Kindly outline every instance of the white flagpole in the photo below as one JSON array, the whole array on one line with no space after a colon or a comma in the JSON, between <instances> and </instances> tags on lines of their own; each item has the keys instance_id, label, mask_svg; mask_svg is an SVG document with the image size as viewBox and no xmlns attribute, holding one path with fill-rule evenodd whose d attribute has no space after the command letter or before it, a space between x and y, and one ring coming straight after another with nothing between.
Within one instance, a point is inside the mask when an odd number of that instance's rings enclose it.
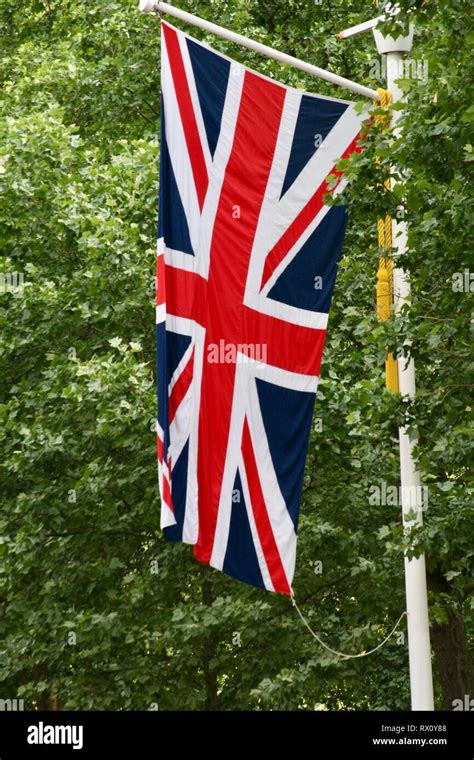
<instances>
[{"instance_id":1,"label":"white flagpole","mask_svg":"<svg viewBox=\"0 0 474 760\"><path fill-rule=\"evenodd\" d=\"M417 558L404 558L410 676L412 710L434 710L432 671L425 558L423 553ZM413 451L416 441L410 437L405 427L399 429L400 464L403 522L407 531L423 522L420 474L414 461ZM374 28L374 35L379 54L387 55L387 89L392 93L392 102L401 102L404 95L396 83L397 78L403 78L403 53L411 50L413 31L406 37L396 41L389 37L384 37ZM396 266L398 257L404 255L407 249L407 223L393 219L392 240L397 249L395 256L393 275L394 309L397 315L405 304L410 305L410 283L405 270ZM408 362L402 357L397 359L400 394L414 398L416 393L414 360ZM401 111L394 111L392 121L395 126L401 115Z\"/></svg>"},{"instance_id":2,"label":"white flagpole","mask_svg":"<svg viewBox=\"0 0 474 760\"><path fill-rule=\"evenodd\" d=\"M154 12L164 13L235 43L260 53L281 63L286 64L362 96L378 100L380 95L376 91L333 73L276 50L268 46L236 33L218 25L200 18L194 15L159 0L140 0L139 9L144 12L150 13Z\"/></svg>"},{"instance_id":3,"label":"white flagpole","mask_svg":"<svg viewBox=\"0 0 474 760\"><path fill-rule=\"evenodd\" d=\"M404 558L410 679L412 711L433 711L434 706L425 558L423 554L415 559ZM413 451L416 441L410 438L406 428L399 428L399 437L403 524L407 530L423 523L420 474L414 460ZM395 81L403 76L403 53L411 51L413 39L413 28L411 24L409 34L395 39L389 36L385 37L375 28L379 19L374 19L376 23L368 22L344 31L337 37L344 39L354 36L372 28L378 53L386 56L387 74L387 88L391 93L393 103L403 101L403 93ZM403 358L397 358L399 393L414 399L416 393L415 378L415 367L413 359L408 362ZM403 305L410 303L410 284L406 273L402 268L394 266L393 274L394 310L399 314ZM405 221L392 220L392 240L397 250L395 260L407 252L407 225ZM397 133L396 125L403 114L399 111L393 111L392 122Z\"/></svg>"}]
</instances>

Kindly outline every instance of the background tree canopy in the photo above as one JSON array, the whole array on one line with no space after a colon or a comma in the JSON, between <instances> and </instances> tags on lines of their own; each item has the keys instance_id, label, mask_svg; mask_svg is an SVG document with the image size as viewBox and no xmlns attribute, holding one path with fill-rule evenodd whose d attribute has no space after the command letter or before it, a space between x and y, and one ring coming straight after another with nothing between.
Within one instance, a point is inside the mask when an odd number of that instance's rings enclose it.
<instances>
[{"instance_id":1,"label":"background tree canopy","mask_svg":"<svg viewBox=\"0 0 474 760\"><path fill-rule=\"evenodd\" d=\"M49 709L408 709L409 701L407 642L402 635L393 637L381 652L361 660L341 661L319 648L303 627L287 599L246 586L194 562L189 546L164 544L159 528L159 503L155 470L154 279L159 148L159 26L155 17L139 13L136 0L3 0L0 13L2 27L0 157L1 332L0 603L0 698L23 698L27 707ZM470 2L402 0L403 9L412 9L417 31L412 55L428 75L404 79L408 111L398 140L373 128L362 156L350 164L350 222L336 288L305 476L295 590L310 623L332 647L352 653L371 647L384 638L404 608L403 551L427 551L437 707L452 709L452 700L474 692L471 647L474 631L472 499L470 493L472 358L469 345L470 287L453 288L453 275L466 271L471 240L472 134L473 119ZM312 2L300 0L192 0L179 6L275 47L373 87L386 84L371 34L339 43L334 34L377 13L365 0ZM402 205L409 225L408 267L413 281L414 308L397 322L377 323L374 310L378 215ZM417 420L419 435L418 458L430 499L425 524L410 543L403 534L399 507L370 504L370 488L378 484L399 485L397 424ZM188 32L265 74L310 91L345 97L344 92L189 27ZM417 363L418 398L410 404L384 389L385 347L406 348L409 340ZM406 185L383 194L374 158L378 152L384 173L392 161L405 170ZM24 286L12 292L12 272L23 275Z\"/></svg>"}]
</instances>

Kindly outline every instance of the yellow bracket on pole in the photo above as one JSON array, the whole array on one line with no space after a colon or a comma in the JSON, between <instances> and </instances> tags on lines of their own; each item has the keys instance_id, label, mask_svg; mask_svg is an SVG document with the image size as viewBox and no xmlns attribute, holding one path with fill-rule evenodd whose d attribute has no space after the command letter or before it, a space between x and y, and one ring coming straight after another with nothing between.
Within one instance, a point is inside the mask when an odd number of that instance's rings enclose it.
<instances>
[{"instance_id":1,"label":"yellow bracket on pole","mask_svg":"<svg viewBox=\"0 0 474 760\"><path fill-rule=\"evenodd\" d=\"M378 247L386 250L387 254L379 260L379 268L377 274L377 285L376 289L377 299L376 313L379 321L389 320L393 312L393 287L391 250L392 244L392 220L387 214L385 219L378 219ZM397 363L392 353L388 353L385 364L386 372L386 387L395 392L399 391ZM380 102L374 101L374 105L388 106L392 100L391 93L379 87ZM376 123L386 123L387 117L383 114L376 117ZM385 188L390 189L390 178L384 182Z\"/></svg>"}]
</instances>

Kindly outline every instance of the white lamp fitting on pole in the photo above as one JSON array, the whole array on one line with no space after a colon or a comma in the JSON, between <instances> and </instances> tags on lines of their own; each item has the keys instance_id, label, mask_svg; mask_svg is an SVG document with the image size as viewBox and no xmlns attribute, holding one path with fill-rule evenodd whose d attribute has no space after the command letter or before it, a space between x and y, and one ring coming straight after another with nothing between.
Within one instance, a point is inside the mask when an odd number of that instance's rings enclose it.
<instances>
[{"instance_id":1,"label":"white lamp fitting on pole","mask_svg":"<svg viewBox=\"0 0 474 760\"><path fill-rule=\"evenodd\" d=\"M143 12L150 13L155 11L155 6L157 3L153 0L140 0L139 5L139 10Z\"/></svg>"}]
</instances>

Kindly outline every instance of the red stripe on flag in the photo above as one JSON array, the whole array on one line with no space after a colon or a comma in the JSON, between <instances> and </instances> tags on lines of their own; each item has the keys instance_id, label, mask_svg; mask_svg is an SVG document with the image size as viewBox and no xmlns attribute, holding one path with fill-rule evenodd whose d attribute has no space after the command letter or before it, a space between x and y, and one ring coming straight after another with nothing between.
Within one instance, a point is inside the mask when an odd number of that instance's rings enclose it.
<instances>
[{"instance_id":1,"label":"red stripe on flag","mask_svg":"<svg viewBox=\"0 0 474 760\"><path fill-rule=\"evenodd\" d=\"M272 82L247 72L244 78L239 111L231 153L227 165L214 226L211 248L207 298L204 304L206 332L201 389L198 443L199 521L199 534L194 556L201 562L209 563L212 555L231 420L236 364L208 362L209 345L220 345L221 340L234 345L242 342L243 299L255 234L273 160L286 90ZM232 210L237 205L240 210L240 219L233 219Z\"/></svg>"},{"instance_id":2,"label":"red stripe on flag","mask_svg":"<svg viewBox=\"0 0 474 760\"><path fill-rule=\"evenodd\" d=\"M330 191L328 185L333 177L342 177L343 172L333 168L298 215L266 257L260 288L261 291L276 269L323 207L323 197L327 192L334 193L339 181ZM354 152L361 152L361 147L356 146L360 138L359 133L346 149L339 159L346 159Z\"/></svg>"},{"instance_id":3,"label":"red stripe on flag","mask_svg":"<svg viewBox=\"0 0 474 760\"><path fill-rule=\"evenodd\" d=\"M164 475L162 481L162 486L163 492L161 495L163 502L168 506L170 510L174 513L174 507L171 495L170 485L168 480Z\"/></svg>"},{"instance_id":4,"label":"red stripe on flag","mask_svg":"<svg viewBox=\"0 0 474 760\"><path fill-rule=\"evenodd\" d=\"M189 359L189 360L174 386L168 400L169 420L169 424L171 424L175 416L176 412L185 396L191 384L193 376L194 348Z\"/></svg>"},{"instance_id":5,"label":"red stripe on flag","mask_svg":"<svg viewBox=\"0 0 474 760\"><path fill-rule=\"evenodd\" d=\"M160 305L166 301L165 273L165 265L164 254L160 254L157 258L156 267L156 305Z\"/></svg>"},{"instance_id":6,"label":"red stripe on flag","mask_svg":"<svg viewBox=\"0 0 474 760\"><path fill-rule=\"evenodd\" d=\"M195 183L200 209L202 210L208 186L208 174L190 92L185 68L182 56L177 32L166 24L162 24L171 71L184 132Z\"/></svg>"},{"instance_id":7,"label":"red stripe on flag","mask_svg":"<svg viewBox=\"0 0 474 760\"><path fill-rule=\"evenodd\" d=\"M253 513L258 534L266 562L275 591L284 594L291 595L291 591L275 538L265 502L260 480L254 451L247 419L245 419L243 428L242 445L242 450L250 495L251 506Z\"/></svg>"},{"instance_id":8,"label":"red stripe on flag","mask_svg":"<svg viewBox=\"0 0 474 760\"><path fill-rule=\"evenodd\" d=\"M205 319L207 280L196 274L167 264L165 268L166 274L166 310L168 314L189 319L193 319L201 325L205 325Z\"/></svg>"},{"instance_id":9,"label":"red stripe on flag","mask_svg":"<svg viewBox=\"0 0 474 760\"><path fill-rule=\"evenodd\" d=\"M159 462L161 463L163 462L164 452L164 446L163 442L159 436L158 434L157 436L157 457Z\"/></svg>"},{"instance_id":10,"label":"red stripe on flag","mask_svg":"<svg viewBox=\"0 0 474 760\"><path fill-rule=\"evenodd\" d=\"M319 375L326 334L326 330L297 325L246 307L244 311L243 334L245 338L245 343L252 345L259 345L265 357L264 363L278 367L292 372L308 375Z\"/></svg>"}]
</instances>

